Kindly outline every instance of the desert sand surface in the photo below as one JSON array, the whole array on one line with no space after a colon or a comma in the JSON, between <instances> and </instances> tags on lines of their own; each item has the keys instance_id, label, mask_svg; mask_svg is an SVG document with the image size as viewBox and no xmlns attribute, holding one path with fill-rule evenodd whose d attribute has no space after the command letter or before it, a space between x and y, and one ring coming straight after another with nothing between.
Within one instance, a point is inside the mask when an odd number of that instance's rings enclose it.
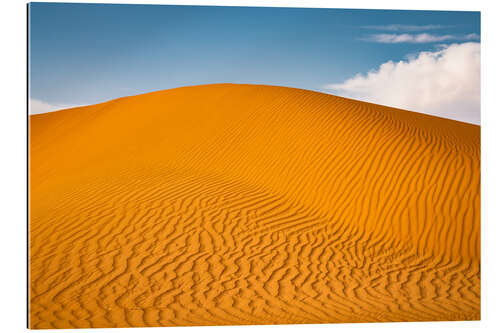
<instances>
[{"instance_id":1,"label":"desert sand surface","mask_svg":"<svg viewBox=\"0 0 500 333\"><path fill-rule=\"evenodd\" d=\"M480 126L299 89L258 85L217 84L172 89L113 100L101 104L30 116L30 296L30 328L59 328L313 323L401 321L480 320Z\"/></svg>"}]
</instances>

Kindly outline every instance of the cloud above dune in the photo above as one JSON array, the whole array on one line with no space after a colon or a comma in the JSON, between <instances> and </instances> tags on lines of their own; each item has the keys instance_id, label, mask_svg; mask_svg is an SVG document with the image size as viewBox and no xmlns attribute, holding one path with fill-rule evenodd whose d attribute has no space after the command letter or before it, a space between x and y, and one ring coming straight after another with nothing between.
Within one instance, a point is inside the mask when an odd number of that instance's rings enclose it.
<instances>
[{"instance_id":1,"label":"cloud above dune","mask_svg":"<svg viewBox=\"0 0 500 333\"><path fill-rule=\"evenodd\" d=\"M413 25L395 24L392 24L388 25L371 25L363 26L360 28L373 30L390 31L421 31L432 30L443 29L451 27L452 26L444 25L437 25L433 24L423 25Z\"/></svg>"},{"instance_id":2,"label":"cloud above dune","mask_svg":"<svg viewBox=\"0 0 500 333\"><path fill-rule=\"evenodd\" d=\"M400 34L391 34L383 33L381 34L373 34L367 37L361 38L361 40L371 42L392 44L399 43L428 43L441 42L453 40L467 41L472 40L478 40L480 36L474 33L460 36L447 34L445 35L438 35L425 33L415 34L410 34L406 33Z\"/></svg>"},{"instance_id":3,"label":"cloud above dune","mask_svg":"<svg viewBox=\"0 0 500 333\"><path fill-rule=\"evenodd\" d=\"M29 104L29 113L32 114L36 114L50 112L59 110L64 109L81 106L81 105L58 104L55 104L47 103L37 99L30 99Z\"/></svg>"},{"instance_id":4,"label":"cloud above dune","mask_svg":"<svg viewBox=\"0 0 500 333\"><path fill-rule=\"evenodd\" d=\"M377 70L372 70L365 74L360 73L342 83L328 84L325 88L340 96L371 102L457 120L476 124L480 124L480 44L476 42L467 42L467 43L447 45L435 52L421 52L416 56L397 62L389 61L381 64Z\"/></svg>"}]
</instances>

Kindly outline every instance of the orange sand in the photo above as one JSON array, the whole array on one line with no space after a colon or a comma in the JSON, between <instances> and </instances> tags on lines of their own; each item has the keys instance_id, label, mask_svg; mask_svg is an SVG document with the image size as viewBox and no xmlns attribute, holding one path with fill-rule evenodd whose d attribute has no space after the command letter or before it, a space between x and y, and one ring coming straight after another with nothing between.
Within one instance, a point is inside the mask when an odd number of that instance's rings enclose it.
<instances>
[{"instance_id":1,"label":"orange sand","mask_svg":"<svg viewBox=\"0 0 500 333\"><path fill-rule=\"evenodd\" d=\"M31 141L30 156L30 327L37 328L105 327L397 321L472 320L480 319L480 127L464 123L298 89L252 85L219 84L174 89L119 99L96 105L30 116Z\"/></svg>"}]
</instances>

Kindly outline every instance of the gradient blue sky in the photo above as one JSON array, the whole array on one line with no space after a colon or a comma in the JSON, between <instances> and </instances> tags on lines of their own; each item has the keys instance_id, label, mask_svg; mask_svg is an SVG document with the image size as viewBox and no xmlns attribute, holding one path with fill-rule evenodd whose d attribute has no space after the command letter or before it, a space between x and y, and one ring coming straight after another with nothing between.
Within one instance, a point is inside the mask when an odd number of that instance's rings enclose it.
<instances>
[{"instance_id":1,"label":"gradient blue sky","mask_svg":"<svg viewBox=\"0 0 500 333\"><path fill-rule=\"evenodd\" d=\"M56 105L88 105L119 97L181 86L223 82L268 84L326 91L325 85L346 81L357 73L365 73L390 60L397 61L419 52L437 50L442 43L437 40L430 42L382 42L373 36L384 34L429 34L433 36L453 36L446 42L478 41L480 33L480 12L410 11L278 8L224 7L153 5L67 4L63 3L30 3L30 98Z\"/></svg>"}]
</instances>

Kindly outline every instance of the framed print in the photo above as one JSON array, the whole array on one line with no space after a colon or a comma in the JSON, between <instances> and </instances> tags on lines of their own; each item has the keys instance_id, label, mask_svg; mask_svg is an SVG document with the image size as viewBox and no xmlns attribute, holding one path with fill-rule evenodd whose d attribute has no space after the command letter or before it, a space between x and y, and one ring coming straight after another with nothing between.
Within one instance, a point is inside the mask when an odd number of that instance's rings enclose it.
<instances>
[{"instance_id":1,"label":"framed print","mask_svg":"<svg viewBox=\"0 0 500 333\"><path fill-rule=\"evenodd\" d=\"M28 3L29 125L29 283L29 327L34 329L175 326L193 326L479 320L481 311L480 286L481 253L480 12L305 8L51 3Z\"/></svg>"}]
</instances>

